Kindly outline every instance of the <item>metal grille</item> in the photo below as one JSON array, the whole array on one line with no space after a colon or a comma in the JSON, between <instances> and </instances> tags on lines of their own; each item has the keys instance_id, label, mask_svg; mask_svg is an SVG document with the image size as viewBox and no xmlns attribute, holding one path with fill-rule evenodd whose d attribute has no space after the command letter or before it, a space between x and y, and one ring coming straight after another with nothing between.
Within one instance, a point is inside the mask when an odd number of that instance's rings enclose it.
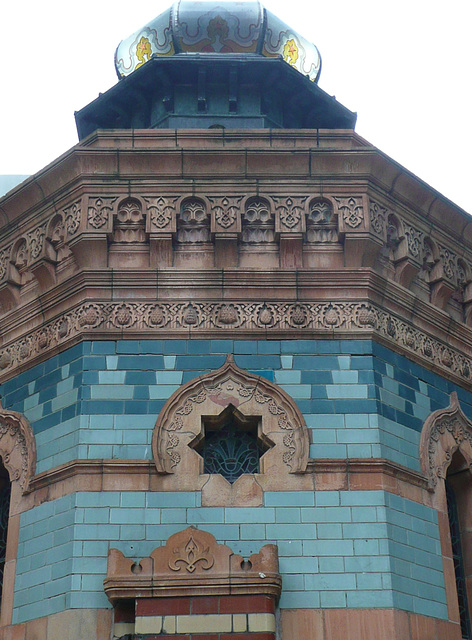
<instances>
[{"instance_id":1,"label":"metal grille","mask_svg":"<svg viewBox=\"0 0 472 640\"><path fill-rule=\"evenodd\" d=\"M452 486L446 481L446 492L449 522L455 575L462 636L463 639L472 640L471 626L467 595L465 574L460 533L460 527L456 497Z\"/></svg>"},{"instance_id":2,"label":"metal grille","mask_svg":"<svg viewBox=\"0 0 472 640\"><path fill-rule=\"evenodd\" d=\"M204 460L204 472L211 474L221 474L232 484L241 474L258 472L259 462L261 454L255 436L236 427L232 420L227 423L217 432L209 435L206 439L202 453Z\"/></svg>"},{"instance_id":3,"label":"metal grille","mask_svg":"<svg viewBox=\"0 0 472 640\"><path fill-rule=\"evenodd\" d=\"M6 550L7 534L10 503L10 485L8 481L4 486L0 488L0 598L2 592L5 560L6 556Z\"/></svg>"}]
</instances>

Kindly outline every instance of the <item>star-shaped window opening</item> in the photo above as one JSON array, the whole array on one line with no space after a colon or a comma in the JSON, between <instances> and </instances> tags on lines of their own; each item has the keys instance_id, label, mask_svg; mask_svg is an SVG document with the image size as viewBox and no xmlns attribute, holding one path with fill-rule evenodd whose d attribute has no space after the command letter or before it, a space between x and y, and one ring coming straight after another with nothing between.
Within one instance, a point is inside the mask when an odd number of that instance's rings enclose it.
<instances>
[{"instance_id":1,"label":"star-shaped window opening","mask_svg":"<svg viewBox=\"0 0 472 640\"><path fill-rule=\"evenodd\" d=\"M263 454L274 445L267 437L263 436L261 426L262 416L245 416L230 403L218 416L202 416L203 432L203 438L193 446L202 457L204 462L204 473L213 474L221 474L228 482L233 483L243 474L259 473L259 461Z\"/></svg>"}]
</instances>

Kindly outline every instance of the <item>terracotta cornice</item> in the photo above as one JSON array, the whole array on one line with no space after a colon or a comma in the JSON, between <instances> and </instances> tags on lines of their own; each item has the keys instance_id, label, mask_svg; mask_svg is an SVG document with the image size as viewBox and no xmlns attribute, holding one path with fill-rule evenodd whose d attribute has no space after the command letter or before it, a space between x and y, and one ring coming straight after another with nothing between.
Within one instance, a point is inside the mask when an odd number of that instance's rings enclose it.
<instances>
[{"instance_id":1,"label":"terracotta cornice","mask_svg":"<svg viewBox=\"0 0 472 640\"><path fill-rule=\"evenodd\" d=\"M163 491L168 490L163 476L158 473L154 462L150 460L75 460L36 475L31 479L28 489L28 494L24 496L19 510L23 511L45 501L52 500L76 492L103 491ZM428 504L431 491L426 476L383 458L342 460L334 459L310 459L304 475L313 476L315 490L384 490Z\"/></svg>"}]
</instances>

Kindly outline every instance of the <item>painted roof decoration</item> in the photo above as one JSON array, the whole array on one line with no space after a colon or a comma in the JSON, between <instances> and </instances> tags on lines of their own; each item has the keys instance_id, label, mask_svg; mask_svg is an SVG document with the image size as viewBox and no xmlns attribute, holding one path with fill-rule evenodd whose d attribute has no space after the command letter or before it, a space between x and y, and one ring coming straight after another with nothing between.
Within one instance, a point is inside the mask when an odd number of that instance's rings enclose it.
<instances>
[{"instance_id":1,"label":"painted roof decoration","mask_svg":"<svg viewBox=\"0 0 472 640\"><path fill-rule=\"evenodd\" d=\"M170 8L119 44L115 54L115 66L119 77L122 78L132 73L153 57L196 54L249 54L270 57L282 56L287 63L314 82L318 81L321 68L321 58L317 47L299 35L273 14L265 9L258 0L247 0L243 2L220 0L177 0Z\"/></svg>"}]
</instances>

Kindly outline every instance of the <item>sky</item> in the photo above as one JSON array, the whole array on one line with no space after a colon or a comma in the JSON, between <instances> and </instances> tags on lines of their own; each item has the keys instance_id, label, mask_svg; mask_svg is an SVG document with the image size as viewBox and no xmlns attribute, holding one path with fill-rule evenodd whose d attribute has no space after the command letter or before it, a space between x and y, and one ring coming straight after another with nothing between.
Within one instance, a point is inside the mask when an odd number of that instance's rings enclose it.
<instances>
[{"instance_id":1,"label":"sky","mask_svg":"<svg viewBox=\"0 0 472 640\"><path fill-rule=\"evenodd\" d=\"M472 128L469 123L472 93L471 70L470 7L467 0L397 0L393 2L385 0L263 0L263 5L317 45L323 60L319 86L358 115L356 132L472 215ZM75 3L53 0L17 0L3 3L0 13L1 80L0 89L0 174L33 174L78 143L74 114L117 82L113 59L117 44L170 6L168 0L81 0Z\"/></svg>"}]
</instances>

